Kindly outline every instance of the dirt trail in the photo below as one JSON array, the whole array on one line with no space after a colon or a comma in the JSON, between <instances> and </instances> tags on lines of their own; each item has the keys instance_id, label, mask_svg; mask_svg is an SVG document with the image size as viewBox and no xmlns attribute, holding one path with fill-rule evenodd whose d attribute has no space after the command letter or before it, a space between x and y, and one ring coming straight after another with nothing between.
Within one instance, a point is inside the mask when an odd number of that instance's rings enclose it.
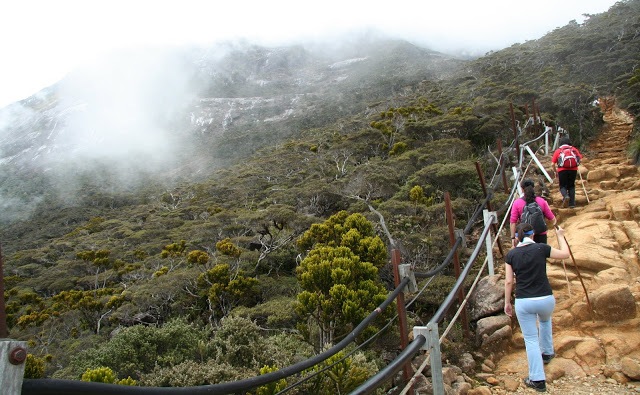
<instances>
[{"instance_id":1,"label":"dirt trail","mask_svg":"<svg viewBox=\"0 0 640 395\"><path fill-rule=\"evenodd\" d=\"M640 312L640 264L638 262L640 205L640 171L628 162L627 149L633 125L631 116L607 102L604 119L606 124L596 141L582 151L585 155L580 172L583 177L576 182L576 209L560 208L561 197L556 183L547 186L551 190L550 203L559 223L565 230L570 247L578 264L580 277L571 259L548 264L548 272L557 302L553 318L554 340L557 357L544 367L547 377L547 394L640 394L640 381L630 381L620 371L621 359L625 357L640 361L640 313L634 318L620 320L608 319L602 306L597 314L592 314L580 279L581 277L592 305L595 291L609 282L628 286L635 300L636 311ZM493 372L497 381L490 391L495 394L536 393L520 384L527 375L526 355L520 330L514 317L512 323L514 331L512 346L497 362ZM609 263L613 268L599 266L610 252L617 254ZM556 246L555 232L549 232L549 244ZM550 156L542 160L550 170ZM612 233L610 247L604 242ZM604 244L594 243L594 237ZM603 257L594 259L593 254ZM602 234L593 231L598 228Z\"/></svg>"}]
</instances>

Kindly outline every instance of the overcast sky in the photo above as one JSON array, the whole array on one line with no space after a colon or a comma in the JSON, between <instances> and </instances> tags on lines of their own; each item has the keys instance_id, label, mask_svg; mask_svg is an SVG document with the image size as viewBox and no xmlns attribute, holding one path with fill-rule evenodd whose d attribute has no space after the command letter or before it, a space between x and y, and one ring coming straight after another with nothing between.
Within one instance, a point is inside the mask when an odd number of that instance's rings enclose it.
<instances>
[{"instance_id":1,"label":"overcast sky","mask_svg":"<svg viewBox=\"0 0 640 395\"><path fill-rule=\"evenodd\" d=\"M204 44L222 39L244 38L268 45L276 45L308 39L321 39L328 35L338 36L370 27L440 51L452 53L462 51L479 55L540 37L572 20L583 22L582 14L595 14L607 11L616 0L548 0L526 1L500 0L317 0L313 1L291 0L126 0L2 0L0 6L0 107L27 97L63 78L67 73L99 55L114 49L148 46L175 46L187 43Z\"/></svg>"}]
</instances>

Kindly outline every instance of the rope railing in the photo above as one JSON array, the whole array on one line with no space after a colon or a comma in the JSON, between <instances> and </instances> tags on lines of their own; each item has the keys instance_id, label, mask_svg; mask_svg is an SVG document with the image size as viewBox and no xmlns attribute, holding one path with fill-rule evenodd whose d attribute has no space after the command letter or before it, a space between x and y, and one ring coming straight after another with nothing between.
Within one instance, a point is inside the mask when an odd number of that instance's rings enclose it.
<instances>
[{"instance_id":1,"label":"rope railing","mask_svg":"<svg viewBox=\"0 0 640 395\"><path fill-rule=\"evenodd\" d=\"M368 394L374 391L381 384L394 374L421 349L423 345L427 342L427 338L421 334L413 337L415 338L396 359L391 363L356 389L350 394ZM450 292L440 306L434 317L439 317L444 314L456 295L458 290L472 266L483 244L481 241L485 239L491 228L492 223L487 223L477 244L469 259L467 264ZM428 324L432 326L437 323L440 319L435 320L432 318ZM402 360L402 363L395 360Z\"/></svg>"},{"instance_id":2,"label":"rope railing","mask_svg":"<svg viewBox=\"0 0 640 395\"><path fill-rule=\"evenodd\" d=\"M443 332L439 339L440 344L445 339L465 307L470 297L482 276L488 262L488 257L485 257L484 261L468 290L464 298L448 325ZM419 368L415 372L411 379L405 386L403 390L399 395L404 395L412 388L414 383L419 377L429 362L428 358L425 359ZM508 216L505 216L502 221L496 236L493 239L491 247L493 248L499 239L498 235L502 232ZM509 199L510 203L509 208L513 205L514 199L511 199L517 190L516 185L518 184L514 184Z\"/></svg>"},{"instance_id":3,"label":"rope railing","mask_svg":"<svg viewBox=\"0 0 640 395\"><path fill-rule=\"evenodd\" d=\"M372 312L350 333L333 347L309 359L267 374L232 382L210 385L186 387L137 387L72 380L44 379L26 379L22 384L22 395L75 395L94 394L98 395L145 394L221 394L242 393L257 387L271 383L302 372L328 359L355 341L356 337L396 299L409 283L410 279L406 277L401 280L399 285L391 292L385 301ZM419 350L424 349L426 344L439 353L440 344L446 337L466 305L488 262L487 255L472 284L447 327L437 341L431 340L421 334L414 336L414 340L388 365L357 389L352 394L371 393L400 370ZM492 223L485 223L485 227L472 253L450 292L429 321L428 328L437 334L437 326L449 309L478 256L491 228ZM464 236L469 234L492 198L497 175L505 171L507 154L501 153L496 170L491 180L491 186L483 203L479 205L467 223L463 232ZM449 265L464 240L462 236L457 236L445 260L435 268L425 273L415 273L415 277L428 278L440 273ZM520 181L514 168L515 181L510 194L502 209L507 208L509 213ZM524 147L544 137L550 132L546 126L544 132L536 138L525 143L520 147L518 169L523 165ZM424 368L423 366L414 375L401 394L406 394ZM490 247L494 248L507 219L505 215ZM521 130L518 126L518 134L508 149L513 149ZM522 173L523 179L533 159Z\"/></svg>"},{"instance_id":4,"label":"rope railing","mask_svg":"<svg viewBox=\"0 0 640 395\"><path fill-rule=\"evenodd\" d=\"M418 349L423 349L428 340L423 334L416 334L411 344L404 349L415 352L410 357L405 354L398 355L398 359L391 362L387 367L371 378L351 394L367 394L372 392L401 369L408 360L418 352L416 342L423 345ZM437 325L448 311L474 262L491 227L491 223L486 223L485 227L467 264L449 293L425 328L430 331L437 330ZM526 176L530 165L535 161L532 157L524 171L519 174L514 168L514 183L511 189L509 196L504 205L507 209L491 245L491 249L495 247L505 226L521 182ZM488 255L484 261L468 291L436 345L429 345L426 354L430 354L431 347L437 350L439 356L439 346L446 337L465 307L470 296L481 278L488 262ZM416 272L416 277L428 277L427 274L432 275L442 270L450 261L463 239L458 237L444 262L436 268L429 272L420 274ZM405 395L411 389L426 366L430 362L430 358L425 358L424 362L407 383L400 395ZM526 146L548 135L549 129L545 127L544 132L538 137L523 144L521 149L519 165L521 168ZM475 221L471 220L467 223L464 234L468 234ZM476 212L473 217L479 214L491 197L487 196L485 202ZM499 168L506 166L506 161L498 160ZM434 393L444 392L439 390L434 382ZM497 174L505 169L501 169L493 175L492 182Z\"/></svg>"}]
</instances>

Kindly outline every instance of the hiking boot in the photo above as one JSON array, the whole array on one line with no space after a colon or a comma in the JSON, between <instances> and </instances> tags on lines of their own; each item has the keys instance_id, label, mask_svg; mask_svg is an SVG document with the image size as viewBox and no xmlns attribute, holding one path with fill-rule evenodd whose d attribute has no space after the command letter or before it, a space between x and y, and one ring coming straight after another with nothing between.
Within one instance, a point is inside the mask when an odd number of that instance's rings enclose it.
<instances>
[{"instance_id":1,"label":"hiking boot","mask_svg":"<svg viewBox=\"0 0 640 395\"><path fill-rule=\"evenodd\" d=\"M569 202L569 198L570 197L566 196L564 197L563 198L562 203L562 207L565 208L566 208Z\"/></svg>"},{"instance_id":2,"label":"hiking boot","mask_svg":"<svg viewBox=\"0 0 640 395\"><path fill-rule=\"evenodd\" d=\"M542 359L544 364L548 364L555 356L555 354L542 354Z\"/></svg>"},{"instance_id":3,"label":"hiking boot","mask_svg":"<svg viewBox=\"0 0 640 395\"><path fill-rule=\"evenodd\" d=\"M528 378L524 379L524 384L528 387L532 388L539 392L546 392L546 385L545 380L536 381L532 381Z\"/></svg>"}]
</instances>

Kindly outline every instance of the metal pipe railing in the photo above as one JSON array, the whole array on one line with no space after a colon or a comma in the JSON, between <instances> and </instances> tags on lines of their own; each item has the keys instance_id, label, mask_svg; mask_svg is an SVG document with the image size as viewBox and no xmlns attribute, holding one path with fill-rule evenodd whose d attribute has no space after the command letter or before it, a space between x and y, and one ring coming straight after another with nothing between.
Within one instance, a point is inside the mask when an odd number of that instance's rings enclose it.
<instances>
[{"instance_id":1,"label":"metal pipe railing","mask_svg":"<svg viewBox=\"0 0 640 395\"><path fill-rule=\"evenodd\" d=\"M322 362L343 349L355 339L383 310L391 304L408 283L410 279L407 277L401 281L398 287L344 339L329 349L309 359L273 372L247 379L232 382L201 386L183 387L135 387L112 384L55 379L29 379L24 381L22 388L22 395L97 395L150 394L169 394L173 395L186 394L200 394L219 395L243 392L259 386L268 384L301 372Z\"/></svg>"}]
</instances>

